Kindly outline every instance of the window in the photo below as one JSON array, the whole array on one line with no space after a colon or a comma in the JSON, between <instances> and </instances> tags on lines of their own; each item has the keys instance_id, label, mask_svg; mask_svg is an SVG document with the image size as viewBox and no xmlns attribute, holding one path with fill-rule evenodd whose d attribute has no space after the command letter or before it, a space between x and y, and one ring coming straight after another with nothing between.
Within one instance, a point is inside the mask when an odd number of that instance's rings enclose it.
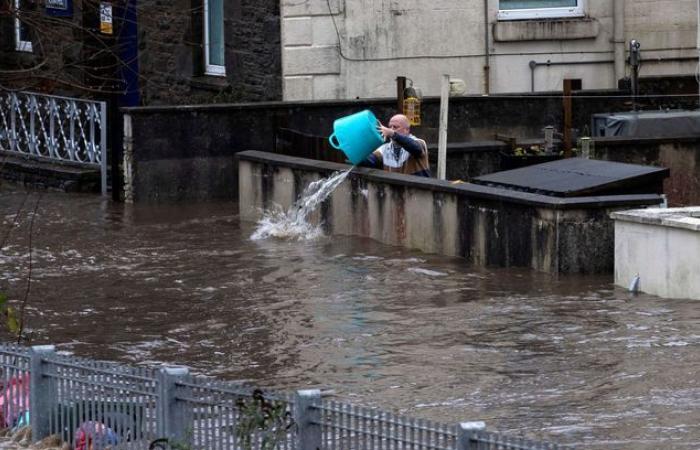
<instances>
[{"instance_id":1,"label":"window","mask_svg":"<svg viewBox=\"0 0 700 450\"><path fill-rule=\"evenodd\" d=\"M15 47L17 51L32 52L32 45L29 26L21 18L21 0L14 0L15 14L14 24L15 32Z\"/></svg>"},{"instance_id":2,"label":"window","mask_svg":"<svg viewBox=\"0 0 700 450\"><path fill-rule=\"evenodd\" d=\"M585 15L584 10L585 0L499 0L499 11L498 16L499 20L537 19L545 18L581 17Z\"/></svg>"},{"instance_id":3,"label":"window","mask_svg":"<svg viewBox=\"0 0 700 450\"><path fill-rule=\"evenodd\" d=\"M204 0L204 37L205 73L211 75L225 75L224 50L224 39L223 0Z\"/></svg>"}]
</instances>

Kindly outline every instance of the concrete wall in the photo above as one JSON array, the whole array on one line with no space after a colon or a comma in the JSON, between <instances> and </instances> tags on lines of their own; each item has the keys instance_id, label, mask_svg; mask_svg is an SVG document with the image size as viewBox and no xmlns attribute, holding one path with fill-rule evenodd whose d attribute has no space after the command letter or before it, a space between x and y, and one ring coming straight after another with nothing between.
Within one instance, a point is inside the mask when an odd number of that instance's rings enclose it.
<instances>
[{"instance_id":1,"label":"concrete wall","mask_svg":"<svg viewBox=\"0 0 700 450\"><path fill-rule=\"evenodd\" d=\"M595 158L605 160L670 168L670 177L664 180L664 192L668 198L669 206L688 206L700 204L700 137L680 137L678 138L645 138L639 139L617 138L596 138L593 142L593 154Z\"/></svg>"},{"instance_id":2,"label":"concrete wall","mask_svg":"<svg viewBox=\"0 0 700 450\"><path fill-rule=\"evenodd\" d=\"M405 176L357 167L319 209L316 219L322 222L326 233L364 236L388 244L464 258L471 264L480 266L527 267L550 273L611 273L613 268L613 224L607 215L612 211L643 205L659 204L660 196L653 195L594 197L564 199L469 184L457 184L419 177ZM253 222L261 217L262 210L276 204L288 209L309 183L339 170L347 170L348 166L252 151L238 153L240 217Z\"/></svg>"},{"instance_id":3,"label":"concrete wall","mask_svg":"<svg viewBox=\"0 0 700 450\"><path fill-rule=\"evenodd\" d=\"M639 275L639 289L644 292L669 298L687 298L700 299L700 278L697 271L700 266L700 208L653 209L638 211L629 211L613 214L615 222L615 283L620 286L628 287L635 276Z\"/></svg>"},{"instance_id":4,"label":"concrete wall","mask_svg":"<svg viewBox=\"0 0 700 450\"><path fill-rule=\"evenodd\" d=\"M526 92L531 90L530 61L543 64L550 60L554 65L536 65L534 91L560 90L563 78L579 78L586 89L615 88L618 80L614 68L613 16L615 0L586 0L585 17L555 20L498 21L498 1L468 0L444 0L429 2L414 0L281 0L284 95L285 100L314 99L341 99L394 96L396 76L406 76L427 95L439 95L441 74L447 74L465 80L469 94L486 93L489 84L489 93ZM696 0L629 0L624 3L624 42L636 39L641 42L645 62L642 75L693 74L697 57L695 53L697 6ZM484 71L488 47L490 72Z\"/></svg>"}]
</instances>

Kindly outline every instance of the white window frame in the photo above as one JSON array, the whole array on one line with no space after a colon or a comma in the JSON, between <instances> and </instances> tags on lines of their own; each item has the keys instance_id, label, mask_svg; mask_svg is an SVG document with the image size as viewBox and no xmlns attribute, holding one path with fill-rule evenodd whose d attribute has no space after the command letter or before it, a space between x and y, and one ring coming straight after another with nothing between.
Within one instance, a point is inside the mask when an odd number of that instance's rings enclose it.
<instances>
[{"instance_id":1,"label":"white window frame","mask_svg":"<svg viewBox=\"0 0 700 450\"><path fill-rule=\"evenodd\" d=\"M568 7L538 8L532 8L508 10L503 10L499 9L498 16L498 20L513 20L536 19L564 18L575 17L584 17L585 15L586 0L577 0L577 5Z\"/></svg>"},{"instance_id":2,"label":"white window frame","mask_svg":"<svg viewBox=\"0 0 700 450\"><path fill-rule=\"evenodd\" d=\"M204 6L204 47L205 75L225 76L226 72L225 65L215 65L210 63L210 45L209 12L209 0L203 0Z\"/></svg>"},{"instance_id":3,"label":"white window frame","mask_svg":"<svg viewBox=\"0 0 700 450\"><path fill-rule=\"evenodd\" d=\"M15 50L23 52L33 52L32 41L25 41L21 39L21 21L19 17L21 13L21 0L14 0L15 16L14 20L15 38Z\"/></svg>"}]
</instances>

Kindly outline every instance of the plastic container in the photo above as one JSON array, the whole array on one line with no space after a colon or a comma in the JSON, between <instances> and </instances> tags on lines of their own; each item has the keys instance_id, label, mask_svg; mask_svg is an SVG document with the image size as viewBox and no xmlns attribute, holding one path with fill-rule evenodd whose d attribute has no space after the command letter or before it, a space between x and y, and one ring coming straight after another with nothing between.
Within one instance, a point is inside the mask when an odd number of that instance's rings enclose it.
<instances>
[{"instance_id":1,"label":"plastic container","mask_svg":"<svg viewBox=\"0 0 700 450\"><path fill-rule=\"evenodd\" d=\"M377 129L379 122L373 113L367 109L363 111L344 117L335 120L333 126L334 132L329 138L330 144L337 149L343 151L352 164L356 165L365 160L370 153L378 148L384 141L381 135Z\"/></svg>"}]
</instances>

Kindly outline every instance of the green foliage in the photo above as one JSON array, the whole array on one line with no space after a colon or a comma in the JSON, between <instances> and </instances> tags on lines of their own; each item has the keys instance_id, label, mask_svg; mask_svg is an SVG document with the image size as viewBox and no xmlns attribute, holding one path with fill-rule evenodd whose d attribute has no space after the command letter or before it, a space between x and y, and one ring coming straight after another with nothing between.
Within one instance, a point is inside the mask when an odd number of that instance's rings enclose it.
<instances>
[{"instance_id":1,"label":"green foliage","mask_svg":"<svg viewBox=\"0 0 700 450\"><path fill-rule=\"evenodd\" d=\"M239 399L236 405L239 411L236 433L244 450L252 450L255 434L261 435L260 450L274 450L280 442L286 438L287 432L294 424L293 418L287 409L287 403L282 401L267 400L261 390L256 389L250 399Z\"/></svg>"},{"instance_id":2,"label":"green foliage","mask_svg":"<svg viewBox=\"0 0 700 450\"><path fill-rule=\"evenodd\" d=\"M0 313L4 320L5 328L15 337L19 338L21 331L21 321L18 313L13 307L8 304L8 296L4 293L0 293Z\"/></svg>"}]
</instances>

